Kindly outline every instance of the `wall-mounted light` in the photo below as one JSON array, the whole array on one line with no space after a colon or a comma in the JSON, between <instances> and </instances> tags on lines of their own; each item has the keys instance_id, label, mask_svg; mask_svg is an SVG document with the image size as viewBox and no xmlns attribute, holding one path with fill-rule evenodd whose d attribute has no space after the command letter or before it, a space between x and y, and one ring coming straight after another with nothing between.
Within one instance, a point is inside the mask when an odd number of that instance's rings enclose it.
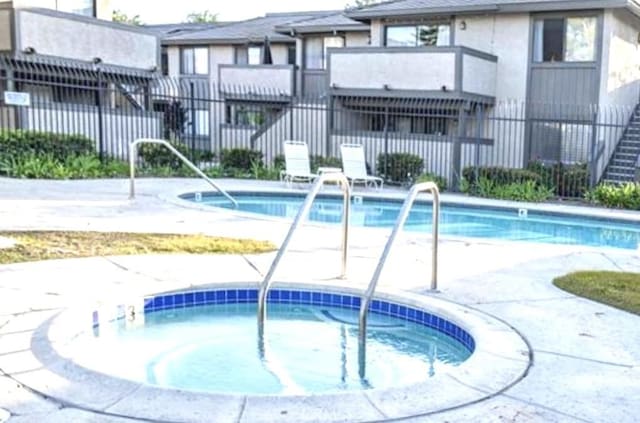
<instances>
[{"instance_id":1,"label":"wall-mounted light","mask_svg":"<svg viewBox=\"0 0 640 423\"><path fill-rule=\"evenodd\" d=\"M391 88L388 84L384 84L383 87L384 90L386 91L390 91L391 89Z\"/></svg>"},{"instance_id":2,"label":"wall-mounted light","mask_svg":"<svg viewBox=\"0 0 640 423\"><path fill-rule=\"evenodd\" d=\"M23 53L29 55L36 54L36 51L34 47L30 46L27 47L23 49Z\"/></svg>"},{"instance_id":3,"label":"wall-mounted light","mask_svg":"<svg viewBox=\"0 0 640 423\"><path fill-rule=\"evenodd\" d=\"M330 87L333 89L337 89L340 87L335 83L331 83Z\"/></svg>"},{"instance_id":4,"label":"wall-mounted light","mask_svg":"<svg viewBox=\"0 0 640 423\"><path fill-rule=\"evenodd\" d=\"M442 85L444 86L441 86L441 91L446 92L448 91L448 87L446 85Z\"/></svg>"},{"instance_id":5,"label":"wall-mounted light","mask_svg":"<svg viewBox=\"0 0 640 423\"><path fill-rule=\"evenodd\" d=\"M92 63L97 65L98 64L102 63L102 59L99 57L95 57L91 59L91 61Z\"/></svg>"},{"instance_id":6,"label":"wall-mounted light","mask_svg":"<svg viewBox=\"0 0 640 423\"><path fill-rule=\"evenodd\" d=\"M459 24L459 29L462 30L466 30L467 28L467 24L465 20L461 20Z\"/></svg>"}]
</instances>

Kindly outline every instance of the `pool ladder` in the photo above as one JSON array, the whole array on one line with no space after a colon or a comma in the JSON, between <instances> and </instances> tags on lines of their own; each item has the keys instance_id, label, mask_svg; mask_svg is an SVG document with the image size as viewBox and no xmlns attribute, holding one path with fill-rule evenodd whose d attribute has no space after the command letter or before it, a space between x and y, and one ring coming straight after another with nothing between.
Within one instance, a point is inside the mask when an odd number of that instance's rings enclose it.
<instances>
[{"instance_id":1,"label":"pool ladder","mask_svg":"<svg viewBox=\"0 0 640 423\"><path fill-rule=\"evenodd\" d=\"M183 155L166 140L149 138L140 138L142 139L137 139L129 144L129 156L130 178L130 187L129 198L132 199L135 197L135 161L137 157L137 145L145 143L162 145L172 152L175 155L185 164L231 202L235 208L239 207L237 201L208 177L194 164Z\"/></svg>"},{"instance_id":2,"label":"pool ladder","mask_svg":"<svg viewBox=\"0 0 640 423\"><path fill-rule=\"evenodd\" d=\"M432 268L430 290L437 291L439 217L440 203L440 195L437 185L432 182L425 182L414 185L411 189L404 202L391 234L386 244L367 289L362 297L359 314L359 374L361 378L365 379L366 359L366 337L367 315L382 270L397 236L402 229L407 219L411 209L419 193L426 191L433 194L432 231ZM266 300L273 276L277 267L301 221L308 215L313 202L321 188L327 182L338 182L342 186L344 207L343 219L342 260L341 278L346 277L349 221L351 192L348 180L344 174L339 172L321 174L312 187L289 230L271 266L260 287L258 297L258 347L261 357L265 356L264 329L266 314Z\"/></svg>"}]
</instances>

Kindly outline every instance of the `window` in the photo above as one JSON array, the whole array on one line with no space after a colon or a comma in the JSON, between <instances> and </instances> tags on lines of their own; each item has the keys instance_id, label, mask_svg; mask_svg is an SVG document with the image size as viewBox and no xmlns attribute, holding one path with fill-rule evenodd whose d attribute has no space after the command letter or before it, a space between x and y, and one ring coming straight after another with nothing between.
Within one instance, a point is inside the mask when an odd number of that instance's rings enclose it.
<instances>
[{"instance_id":1,"label":"window","mask_svg":"<svg viewBox=\"0 0 640 423\"><path fill-rule=\"evenodd\" d=\"M258 65L262 63L262 46L240 46L235 48L235 64L242 65Z\"/></svg>"},{"instance_id":2,"label":"window","mask_svg":"<svg viewBox=\"0 0 640 423\"><path fill-rule=\"evenodd\" d=\"M292 65L296 65L296 46L294 45L289 45L287 48L287 64Z\"/></svg>"},{"instance_id":3,"label":"window","mask_svg":"<svg viewBox=\"0 0 640 423\"><path fill-rule=\"evenodd\" d=\"M455 117L447 112L441 111L421 111L417 114L414 110L413 111L397 112L389 114L386 123L386 128L387 132L410 134L441 135L448 135L448 123ZM381 132L385 131L385 115L383 110L380 110L376 113L366 113L369 117L368 130L377 132Z\"/></svg>"},{"instance_id":4,"label":"window","mask_svg":"<svg viewBox=\"0 0 640 423\"><path fill-rule=\"evenodd\" d=\"M186 114L186 127L187 125L186 133L191 134L192 129L192 125L195 127L195 134L201 136L208 136L210 131L209 130L209 112L206 110L188 110ZM192 119L196 121L192 123Z\"/></svg>"},{"instance_id":5,"label":"window","mask_svg":"<svg viewBox=\"0 0 640 423\"><path fill-rule=\"evenodd\" d=\"M590 62L595 60L595 54L597 17L572 17L570 18L555 18L539 19L534 22L534 62Z\"/></svg>"},{"instance_id":6,"label":"window","mask_svg":"<svg viewBox=\"0 0 640 423\"><path fill-rule=\"evenodd\" d=\"M243 102L227 104L225 111L226 115L225 120L228 125L258 127L276 120L282 109L283 108L273 104L259 104Z\"/></svg>"},{"instance_id":7,"label":"window","mask_svg":"<svg viewBox=\"0 0 640 423\"><path fill-rule=\"evenodd\" d=\"M192 48L183 48L181 52L181 70L182 74L197 75L207 75L209 70L208 61L208 47L194 47Z\"/></svg>"},{"instance_id":8,"label":"window","mask_svg":"<svg viewBox=\"0 0 640 423\"><path fill-rule=\"evenodd\" d=\"M95 5L94 0L56 0L56 9L60 11L65 12L86 16L92 17L96 17Z\"/></svg>"},{"instance_id":9,"label":"window","mask_svg":"<svg viewBox=\"0 0 640 423\"><path fill-rule=\"evenodd\" d=\"M327 59L327 48L339 48L344 46L344 40L342 37L330 36L326 37L310 37L305 40L305 69L317 69L319 70L326 69Z\"/></svg>"},{"instance_id":10,"label":"window","mask_svg":"<svg viewBox=\"0 0 640 423\"><path fill-rule=\"evenodd\" d=\"M399 46L415 47L418 46L446 46L450 45L450 24L445 24L418 25L400 26L390 26L386 27L385 36L385 45L390 47Z\"/></svg>"},{"instance_id":11,"label":"window","mask_svg":"<svg viewBox=\"0 0 640 423\"><path fill-rule=\"evenodd\" d=\"M169 63L168 52L166 47L162 47L161 52L161 56L160 65L161 73L164 77L169 75Z\"/></svg>"},{"instance_id":12,"label":"window","mask_svg":"<svg viewBox=\"0 0 640 423\"><path fill-rule=\"evenodd\" d=\"M262 48L257 46L250 46L248 49L248 64L251 65L257 65L261 64L261 54Z\"/></svg>"}]
</instances>

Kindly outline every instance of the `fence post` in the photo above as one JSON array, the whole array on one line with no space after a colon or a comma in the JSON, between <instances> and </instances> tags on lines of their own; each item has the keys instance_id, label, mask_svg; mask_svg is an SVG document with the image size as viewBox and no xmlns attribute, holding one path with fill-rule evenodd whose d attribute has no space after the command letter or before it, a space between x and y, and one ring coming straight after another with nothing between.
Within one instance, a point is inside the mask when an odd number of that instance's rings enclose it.
<instances>
[{"instance_id":1,"label":"fence post","mask_svg":"<svg viewBox=\"0 0 640 423\"><path fill-rule=\"evenodd\" d=\"M196 134L196 120L195 97L195 85L193 81L190 81L189 86L190 84L190 98L191 120L191 145L190 158L193 163L195 160L195 156Z\"/></svg>"},{"instance_id":2,"label":"fence post","mask_svg":"<svg viewBox=\"0 0 640 423\"><path fill-rule=\"evenodd\" d=\"M99 155L100 162L104 162L104 151L105 147L104 142L103 125L104 127L103 116L103 100L102 73L99 64L94 65L97 73L96 77L97 83L97 99L96 99L98 114L98 133Z\"/></svg>"},{"instance_id":3,"label":"fence post","mask_svg":"<svg viewBox=\"0 0 640 423\"><path fill-rule=\"evenodd\" d=\"M461 105L458 112L458 136L453 138L453 144L452 161L453 171L451 188L456 192L460 191L461 175L461 143L462 137L464 137L466 133L466 109L469 104L465 104Z\"/></svg>"},{"instance_id":4,"label":"fence post","mask_svg":"<svg viewBox=\"0 0 640 423\"><path fill-rule=\"evenodd\" d=\"M474 166L475 170L475 179L477 182L478 177L480 162L480 148L481 144L480 142L483 135L484 123L484 109L480 104L476 104L476 138Z\"/></svg>"},{"instance_id":5,"label":"fence post","mask_svg":"<svg viewBox=\"0 0 640 423\"><path fill-rule=\"evenodd\" d=\"M597 123L598 115L598 110L597 105L593 114L592 125L592 129L590 146L589 165L589 188L592 189L594 188L597 182L597 164L598 160L597 141L597 131L598 127Z\"/></svg>"},{"instance_id":6,"label":"fence post","mask_svg":"<svg viewBox=\"0 0 640 423\"><path fill-rule=\"evenodd\" d=\"M329 94L327 97L328 114L327 116L325 132L326 132L325 153L325 159L331 155L331 146L332 132L334 128L334 104L335 106L333 95Z\"/></svg>"},{"instance_id":7,"label":"fence post","mask_svg":"<svg viewBox=\"0 0 640 423\"><path fill-rule=\"evenodd\" d=\"M389 167L388 169L389 163L389 106L386 104L384 114L384 125L383 129L384 133L384 159L383 166L385 179L389 179Z\"/></svg>"}]
</instances>

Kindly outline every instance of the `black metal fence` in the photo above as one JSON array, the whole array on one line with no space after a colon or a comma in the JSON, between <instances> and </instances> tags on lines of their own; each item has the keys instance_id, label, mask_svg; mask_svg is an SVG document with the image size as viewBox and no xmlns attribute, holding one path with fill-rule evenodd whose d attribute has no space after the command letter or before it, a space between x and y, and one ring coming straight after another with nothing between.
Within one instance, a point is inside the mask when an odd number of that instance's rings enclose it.
<instances>
[{"instance_id":1,"label":"black metal fence","mask_svg":"<svg viewBox=\"0 0 640 423\"><path fill-rule=\"evenodd\" d=\"M208 79L160 79L149 73L132 74L95 64L71 68L59 63L0 58L0 92L28 93L16 102L0 95L0 130L18 129L83 135L93 140L96 153L102 158L128 159L128 143L139 137L165 138L180 144L202 168L220 166L223 152L234 149L259 150L252 160L260 159L265 168L282 164L283 140L305 140L316 164L340 165L340 144L356 143L364 146L369 171L386 179L389 183L408 184L426 173L452 189L483 190L490 186L533 179L536 184L545 183L557 196L578 197L599 181L633 112L633 107L609 107L503 102L489 105L456 100L404 99L334 95L301 98L258 87L224 87L211 84Z\"/></svg>"}]
</instances>

